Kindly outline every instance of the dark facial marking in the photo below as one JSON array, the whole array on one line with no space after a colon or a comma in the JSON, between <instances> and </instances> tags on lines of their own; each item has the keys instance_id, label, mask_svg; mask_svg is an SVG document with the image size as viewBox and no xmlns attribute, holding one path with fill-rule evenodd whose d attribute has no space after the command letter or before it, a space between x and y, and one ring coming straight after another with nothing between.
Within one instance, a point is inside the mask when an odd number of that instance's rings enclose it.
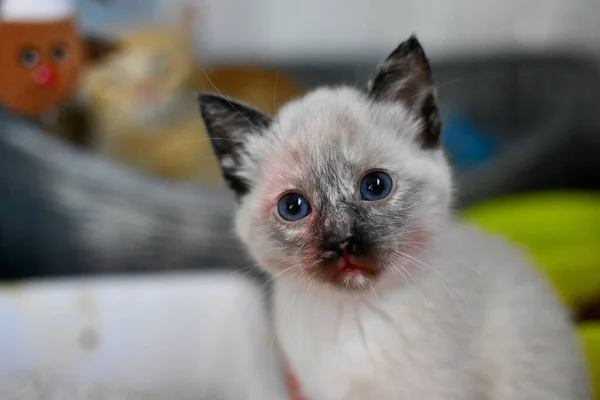
<instances>
[{"instance_id":1,"label":"dark facial marking","mask_svg":"<svg viewBox=\"0 0 600 400\"><path fill-rule=\"evenodd\" d=\"M379 67L377 75L369 84L369 95L374 99L380 101L396 101L401 102L412 110L421 120L423 124L422 134L420 139L423 147L427 149L439 147L442 126L435 100L435 88L429 62L422 47L417 38L413 35L396 48Z\"/></svg>"},{"instance_id":2,"label":"dark facial marking","mask_svg":"<svg viewBox=\"0 0 600 400\"><path fill-rule=\"evenodd\" d=\"M247 140L250 135L262 134L271 123L271 117L257 109L224 97L212 94L200 94L198 98L200 113L204 121L214 151L220 163L224 177L229 186L235 193L238 199L247 194L251 184L240 176L240 171L249 167L244 164L242 155L249 157L253 156L247 152L246 147Z\"/></svg>"},{"instance_id":3,"label":"dark facial marking","mask_svg":"<svg viewBox=\"0 0 600 400\"><path fill-rule=\"evenodd\" d=\"M343 237L336 233L326 234L323 239L323 250L326 252L331 252L340 257L345 254L355 256L367 256L372 249L371 243L363 232L354 227L352 236Z\"/></svg>"}]
</instances>

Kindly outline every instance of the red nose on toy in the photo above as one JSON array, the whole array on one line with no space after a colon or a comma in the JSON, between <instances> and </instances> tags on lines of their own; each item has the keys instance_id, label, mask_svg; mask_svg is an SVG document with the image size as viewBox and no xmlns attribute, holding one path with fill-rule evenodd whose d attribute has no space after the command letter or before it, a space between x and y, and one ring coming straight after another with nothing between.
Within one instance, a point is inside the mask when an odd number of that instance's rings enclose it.
<instances>
[{"instance_id":1,"label":"red nose on toy","mask_svg":"<svg viewBox=\"0 0 600 400\"><path fill-rule=\"evenodd\" d=\"M36 69L33 75L33 78L36 84L41 87L46 88L52 87L56 81L56 72L52 69L46 66L41 66Z\"/></svg>"}]
</instances>

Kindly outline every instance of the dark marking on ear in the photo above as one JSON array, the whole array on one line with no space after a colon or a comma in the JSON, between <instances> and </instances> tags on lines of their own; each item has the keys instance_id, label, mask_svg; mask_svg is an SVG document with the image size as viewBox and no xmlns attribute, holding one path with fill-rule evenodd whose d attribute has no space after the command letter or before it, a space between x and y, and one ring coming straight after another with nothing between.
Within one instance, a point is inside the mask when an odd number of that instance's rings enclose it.
<instances>
[{"instance_id":1,"label":"dark marking on ear","mask_svg":"<svg viewBox=\"0 0 600 400\"><path fill-rule=\"evenodd\" d=\"M374 100L390 102L396 101L402 103L414 112L422 120L423 126L421 141L424 148L434 148L439 147L442 125L435 99L435 88L429 62L421 45L416 36L412 35L394 50L379 67L376 76L369 84L368 93Z\"/></svg>"},{"instance_id":2,"label":"dark marking on ear","mask_svg":"<svg viewBox=\"0 0 600 400\"><path fill-rule=\"evenodd\" d=\"M424 123L422 139L422 144L425 149L431 149L439 147L441 141L441 137L443 125L439 113L435 100L435 95L432 93L426 96L420 108L420 116Z\"/></svg>"},{"instance_id":3,"label":"dark marking on ear","mask_svg":"<svg viewBox=\"0 0 600 400\"><path fill-rule=\"evenodd\" d=\"M258 162L247 151L247 139L253 135L260 135L271 125L271 117L257 109L225 97L213 94L199 94L198 99L201 115L204 121L214 151L219 161L225 179L228 185L235 193L238 199L248 193L251 183L244 178L243 171L249 167L246 163L251 162Z\"/></svg>"}]
</instances>

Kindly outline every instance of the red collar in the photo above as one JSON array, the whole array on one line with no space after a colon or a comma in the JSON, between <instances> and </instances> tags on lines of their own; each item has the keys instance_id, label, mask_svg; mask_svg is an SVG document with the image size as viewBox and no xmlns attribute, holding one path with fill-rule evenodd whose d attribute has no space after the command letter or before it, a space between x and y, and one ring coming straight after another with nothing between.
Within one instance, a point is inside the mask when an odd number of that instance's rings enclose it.
<instances>
[{"instance_id":1,"label":"red collar","mask_svg":"<svg viewBox=\"0 0 600 400\"><path fill-rule=\"evenodd\" d=\"M291 369L288 363L285 363L285 380L289 395L291 400L307 400L303 396L301 392L300 383Z\"/></svg>"},{"instance_id":2,"label":"red collar","mask_svg":"<svg viewBox=\"0 0 600 400\"><path fill-rule=\"evenodd\" d=\"M284 353L277 339L275 339L275 346L279 348L281 354L284 360L284 374L285 384L286 388L291 400L307 400L303 395L301 390L301 386L299 381L296 375L293 370L289 364L285 359Z\"/></svg>"}]
</instances>

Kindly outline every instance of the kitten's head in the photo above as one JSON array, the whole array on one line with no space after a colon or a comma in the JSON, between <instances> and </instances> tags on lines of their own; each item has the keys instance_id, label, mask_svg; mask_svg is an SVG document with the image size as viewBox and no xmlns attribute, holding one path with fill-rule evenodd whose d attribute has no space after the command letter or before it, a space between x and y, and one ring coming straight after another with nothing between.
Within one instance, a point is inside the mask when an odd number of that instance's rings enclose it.
<instances>
[{"instance_id":1,"label":"kitten's head","mask_svg":"<svg viewBox=\"0 0 600 400\"><path fill-rule=\"evenodd\" d=\"M367 288L377 282L394 281L394 276L403 277L403 268L415 268L415 257L447 216L451 197L450 171L440 146L441 125L435 103L434 87L428 60L415 36L399 45L383 63L366 91L346 87L318 89L287 105L273 118L245 105L214 95L200 95L201 111L225 177L240 201L236 219L237 233L260 265L279 277L308 278L324 287L346 290Z\"/></svg>"},{"instance_id":2,"label":"kitten's head","mask_svg":"<svg viewBox=\"0 0 600 400\"><path fill-rule=\"evenodd\" d=\"M91 66L86 73L83 85L83 92L101 118L107 119L110 123L126 127L136 127L149 130L174 114L175 108L181 106L182 96L186 96L195 63L189 31L191 22L182 22L176 26L148 27L128 31L119 40L115 50L100 63Z\"/></svg>"}]
</instances>

